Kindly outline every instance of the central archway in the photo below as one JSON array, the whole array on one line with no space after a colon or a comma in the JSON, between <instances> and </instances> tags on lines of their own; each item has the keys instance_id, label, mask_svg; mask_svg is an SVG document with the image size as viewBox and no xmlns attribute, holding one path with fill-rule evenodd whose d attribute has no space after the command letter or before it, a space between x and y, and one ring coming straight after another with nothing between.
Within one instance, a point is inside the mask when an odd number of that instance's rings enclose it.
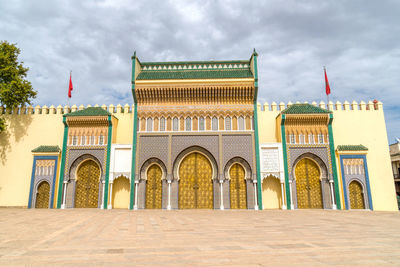
<instances>
[{"instance_id":1,"label":"central archway","mask_svg":"<svg viewBox=\"0 0 400 267\"><path fill-rule=\"evenodd\" d=\"M119 177L113 181L112 202L112 207L115 209L125 209L129 208L130 192L130 183L129 179L123 176Z\"/></svg>"},{"instance_id":2,"label":"central archway","mask_svg":"<svg viewBox=\"0 0 400 267\"><path fill-rule=\"evenodd\" d=\"M77 173L76 195L75 198L75 208L97 208L98 206L99 189L100 169L96 162L92 160L85 160L79 167Z\"/></svg>"},{"instance_id":3,"label":"central archway","mask_svg":"<svg viewBox=\"0 0 400 267\"><path fill-rule=\"evenodd\" d=\"M207 157L198 152L193 152L186 156L179 165L179 198L178 203L180 209L213 209L213 187L212 178L213 172L211 163Z\"/></svg>"},{"instance_id":4,"label":"central archway","mask_svg":"<svg viewBox=\"0 0 400 267\"><path fill-rule=\"evenodd\" d=\"M320 170L317 164L312 160L308 158L302 158L297 164L295 170L296 183L297 199L297 205L299 209L316 208L323 208L322 197L322 193L320 179Z\"/></svg>"}]
</instances>

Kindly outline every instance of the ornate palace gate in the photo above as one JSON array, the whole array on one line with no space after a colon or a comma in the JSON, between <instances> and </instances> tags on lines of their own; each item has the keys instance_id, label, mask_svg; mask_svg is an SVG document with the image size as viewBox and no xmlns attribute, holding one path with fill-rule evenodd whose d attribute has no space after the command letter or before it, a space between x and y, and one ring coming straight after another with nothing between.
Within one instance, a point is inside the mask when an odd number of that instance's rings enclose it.
<instances>
[{"instance_id":1,"label":"ornate palace gate","mask_svg":"<svg viewBox=\"0 0 400 267\"><path fill-rule=\"evenodd\" d=\"M349 190L350 206L351 209L365 209L365 207L363 193L362 187L360 183L356 181L352 181L349 186Z\"/></svg>"},{"instance_id":2,"label":"ornate palace gate","mask_svg":"<svg viewBox=\"0 0 400 267\"><path fill-rule=\"evenodd\" d=\"M194 152L185 157L181 163L179 169L179 209L213 209L213 195L212 172L211 164L205 156L197 152Z\"/></svg>"},{"instance_id":3,"label":"ornate palace gate","mask_svg":"<svg viewBox=\"0 0 400 267\"><path fill-rule=\"evenodd\" d=\"M323 208L321 187L320 180L320 172L319 168L315 162L308 158L304 158L298 162L295 171L296 182L297 200L297 206L299 209L304 208Z\"/></svg>"},{"instance_id":4,"label":"ornate palace gate","mask_svg":"<svg viewBox=\"0 0 400 267\"><path fill-rule=\"evenodd\" d=\"M236 163L231 166L229 173L230 175L230 204L231 209L247 209L246 196L245 170L240 164Z\"/></svg>"},{"instance_id":5,"label":"ornate palace gate","mask_svg":"<svg viewBox=\"0 0 400 267\"><path fill-rule=\"evenodd\" d=\"M158 165L154 164L148 168L147 173L146 195L146 209L161 209L162 207L162 171L161 169Z\"/></svg>"},{"instance_id":6,"label":"ornate palace gate","mask_svg":"<svg viewBox=\"0 0 400 267\"><path fill-rule=\"evenodd\" d=\"M100 169L96 163L92 160L87 160L82 163L79 167L77 174L76 194L75 199L75 208L98 208L99 183L100 173Z\"/></svg>"},{"instance_id":7,"label":"ornate palace gate","mask_svg":"<svg viewBox=\"0 0 400 267\"><path fill-rule=\"evenodd\" d=\"M35 208L49 208L49 202L50 190L50 186L48 182L44 181L40 183L37 189L37 194L36 199Z\"/></svg>"}]
</instances>

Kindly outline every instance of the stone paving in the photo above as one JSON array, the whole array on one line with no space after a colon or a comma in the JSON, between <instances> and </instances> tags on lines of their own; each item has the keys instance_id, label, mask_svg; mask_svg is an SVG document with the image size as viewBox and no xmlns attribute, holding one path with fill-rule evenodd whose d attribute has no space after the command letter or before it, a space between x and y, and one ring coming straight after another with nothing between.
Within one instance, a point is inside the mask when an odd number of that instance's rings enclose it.
<instances>
[{"instance_id":1,"label":"stone paving","mask_svg":"<svg viewBox=\"0 0 400 267\"><path fill-rule=\"evenodd\" d=\"M200 210L181 210L177 211L145 210L140 211L83 209L55 210L0 209L0 265L57 266L128 266L137 265L160 266L190 265L199 266L265 266L286 265L307 266L346 265L400 265L400 212L302 210L288 211L274 210L270 211Z\"/></svg>"}]
</instances>

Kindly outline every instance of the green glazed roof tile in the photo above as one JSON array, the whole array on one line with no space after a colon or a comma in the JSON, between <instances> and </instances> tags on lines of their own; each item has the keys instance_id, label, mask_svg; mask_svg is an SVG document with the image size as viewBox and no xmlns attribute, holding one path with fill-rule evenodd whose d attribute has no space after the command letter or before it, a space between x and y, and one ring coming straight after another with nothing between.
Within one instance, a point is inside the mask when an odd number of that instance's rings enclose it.
<instances>
[{"instance_id":1,"label":"green glazed roof tile","mask_svg":"<svg viewBox=\"0 0 400 267\"><path fill-rule=\"evenodd\" d=\"M156 71L141 71L137 77L137 80L152 80L175 79L209 79L232 78L252 78L253 74L251 73L250 69L226 69L222 70L182 70L174 71L176 70Z\"/></svg>"},{"instance_id":2,"label":"green glazed roof tile","mask_svg":"<svg viewBox=\"0 0 400 267\"><path fill-rule=\"evenodd\" d=\"M318 114L327 113L331 113L331 111L309 104L294 104L282 111L283 114L313 114L317 113Z\"/></svg>"},{"instance_id":3,"label":"green glazed roof tile","mask_svg":"<svg viewBox=\"0 0 400 267\"><path fill-rule=\"evenodd\" d=\"M368 149L368 148L360 144L361 145L338 145L337 150L340 151L367 151Z\"/></svg>"},{"instance_id":4,"label":"green glazed roof tile","mask_svg":"<svg viewBox=\"0 0 400 267\"><path fill-rule=\"evenodd\" d=\"M89 107L82 110L80 110L73 112L65 114L64 115L65 117L80 116L107 116L112 114L100 107Z\"/></svg>"},{"instance_id":5,"label":"green glazed roof tile","mask_svg":"<svg viewBox=\"0 0 400 267\"><path fill-rule=\"evenodd\" d=\"M42 145L32 150L31 152L60 152L60 148L57 146L50 146Z\"/></svg>"}]
</instances>

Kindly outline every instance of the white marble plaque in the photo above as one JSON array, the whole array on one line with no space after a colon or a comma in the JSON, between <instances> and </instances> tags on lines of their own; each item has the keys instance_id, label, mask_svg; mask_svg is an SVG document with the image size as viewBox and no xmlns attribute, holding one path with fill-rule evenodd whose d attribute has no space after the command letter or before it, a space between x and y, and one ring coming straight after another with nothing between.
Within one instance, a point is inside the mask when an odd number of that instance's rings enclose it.
<instances>
[{"instance_id":1,"label":"white marble plaque","mask_svg":"<svg viewBox=\"0 0 400 267\"><path fill-rule=\"evenodd\" d=\"M261 150L262 156L261 155L262 166L262 172L279 172L279 152L277 148L264 148Z\"/></svg>"}]
</instances>

